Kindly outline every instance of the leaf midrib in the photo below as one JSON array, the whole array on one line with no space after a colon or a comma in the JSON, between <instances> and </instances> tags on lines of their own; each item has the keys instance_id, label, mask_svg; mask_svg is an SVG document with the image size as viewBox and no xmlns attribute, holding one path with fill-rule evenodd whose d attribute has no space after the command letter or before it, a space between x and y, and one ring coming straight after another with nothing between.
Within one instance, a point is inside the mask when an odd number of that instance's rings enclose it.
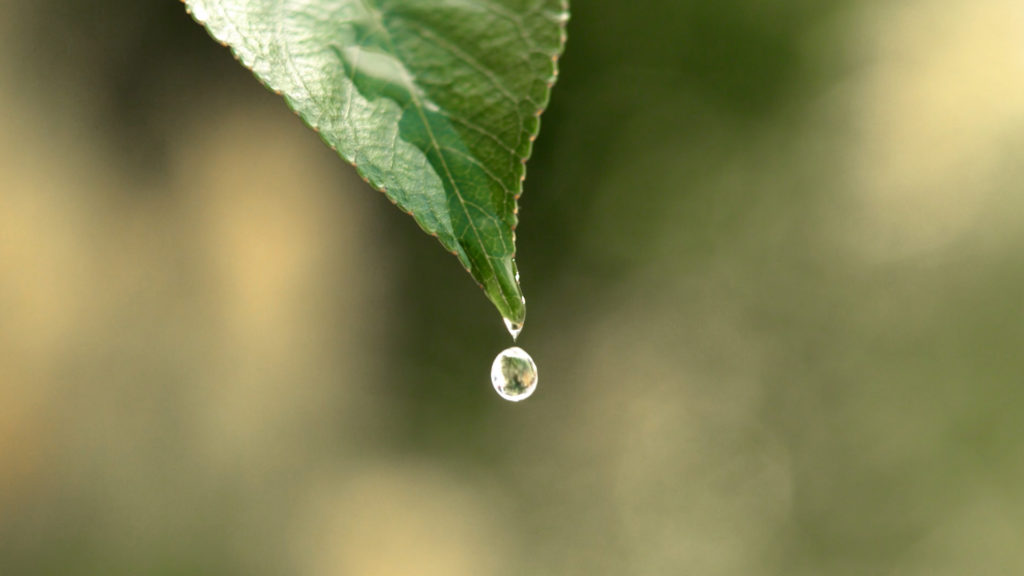
<instances>
[{"instance_id":1,"label":"leaf midrib","mask_svg":"<svg viewBox=\"0 0 1024 576\"><path fill-rule=\"evenodd\" d=\"M403 76L408 84L406 87L409 92L411 100L437 154L444 169L445 175L450 183L469 226L481 247L485 245L478 228L470 215L467 204L448 166L444 151L439 144L427 118L415 86L410 78ZM374 18L375 23L383 35L388 48L392 56L401 61L391 37L391 33L384 24L382 12L378 7L372 5L366 0L360 0L360 2ZM492 277L496 279L498 273L489 254L484 253L484 259L490 269ZM512 305L504 291L498 287L498 291L508 308L512 310ZM472 262L465 262L468 268L472 267ZM505 238L499 236L505 248ZM455 240L461 244L457 236Z\"/></svg>"}]
</instances>

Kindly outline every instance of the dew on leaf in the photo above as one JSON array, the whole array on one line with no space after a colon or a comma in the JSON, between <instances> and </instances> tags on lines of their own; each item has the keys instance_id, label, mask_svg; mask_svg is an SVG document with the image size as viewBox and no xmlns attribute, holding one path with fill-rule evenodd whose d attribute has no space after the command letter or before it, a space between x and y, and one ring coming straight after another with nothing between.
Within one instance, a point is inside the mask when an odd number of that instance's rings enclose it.
<instances>
[{"instance_id":1,"label":"dew on leaf","mask_svg":"<svg viewBox=\"0 0 1024 576\"><path fill-rule=\"evenodd\" d=\"M538 382L537 367L530 355L519 347L511 347L498 354L492 365L491 374L492 383L497 393L503 398L510 401L517 402L528 398L535 390Z\"/></svg>"}]
</instances>

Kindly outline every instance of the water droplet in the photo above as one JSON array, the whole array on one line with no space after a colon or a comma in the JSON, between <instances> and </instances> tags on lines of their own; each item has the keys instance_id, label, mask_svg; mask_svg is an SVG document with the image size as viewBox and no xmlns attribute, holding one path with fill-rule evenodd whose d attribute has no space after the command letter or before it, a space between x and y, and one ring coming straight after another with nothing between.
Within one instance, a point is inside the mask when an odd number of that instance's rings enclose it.
<instances>
[{"instance_id":1,"label":"water droplet","mask_svg":"<svg viewBox=\"0 0 1024 576\"><path fill-rule=\"evenodd\" d=\"M491 374L492 384L499 395L506 400L517 402L528 398L535 390L538 382L537 367L530 355L519 347L511 347L498 354L492 365Z\"/></svg>"},{"instance_id":2,"label":"water droplet","mask_svg":"<svg viewBox=\"0 0 1024 576\"><path fill-rule=\"evenodd\" d=\"M503 318L505 324L514 341L516 341L523 328L523 324L513 322L507 318Z\"/></svg>"}]
</instances>

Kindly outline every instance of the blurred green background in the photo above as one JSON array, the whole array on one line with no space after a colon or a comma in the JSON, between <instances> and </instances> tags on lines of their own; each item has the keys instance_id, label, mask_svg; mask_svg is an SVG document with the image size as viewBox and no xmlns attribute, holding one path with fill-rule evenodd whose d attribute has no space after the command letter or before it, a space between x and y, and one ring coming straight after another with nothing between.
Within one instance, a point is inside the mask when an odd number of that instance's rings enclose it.
<instances>
[{"instance_id":1,"label":"blurred green background","mask_svg":"<svg viewBox=\"0 0 1024 576\"><path fill-rule=\"evenodd\" d=\"M498 315L458 263L348 167L172 1L0 0L0 572L4 575L787 575L1024 575L1024 6L1017 0L575 1L568 48L521 198L519 262L530 313L520 342L540 365L539 392L520 406L501 401L489 386L490 360L511 342Z\"/></svg>"}]
</instances>

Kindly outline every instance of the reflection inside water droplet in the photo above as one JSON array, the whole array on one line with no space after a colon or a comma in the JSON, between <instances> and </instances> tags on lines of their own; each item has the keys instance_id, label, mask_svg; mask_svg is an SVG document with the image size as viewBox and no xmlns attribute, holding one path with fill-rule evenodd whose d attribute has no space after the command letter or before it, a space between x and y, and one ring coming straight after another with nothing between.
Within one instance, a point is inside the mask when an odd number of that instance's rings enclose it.
<instances>
[{"instance_id":1,"label":"reflection inside water droplet","mask_svg":"<svg viewBox=\"0 0 1024 576\"><path fill-rule=\"evenodd\" d=\"M506 400L517 402L528 398L535 390L538 382L537 367L530 355L519 347L511 347L499 353L493 362L491 372L492 384L499 395Z\"/></svg>"}]
</instances>

